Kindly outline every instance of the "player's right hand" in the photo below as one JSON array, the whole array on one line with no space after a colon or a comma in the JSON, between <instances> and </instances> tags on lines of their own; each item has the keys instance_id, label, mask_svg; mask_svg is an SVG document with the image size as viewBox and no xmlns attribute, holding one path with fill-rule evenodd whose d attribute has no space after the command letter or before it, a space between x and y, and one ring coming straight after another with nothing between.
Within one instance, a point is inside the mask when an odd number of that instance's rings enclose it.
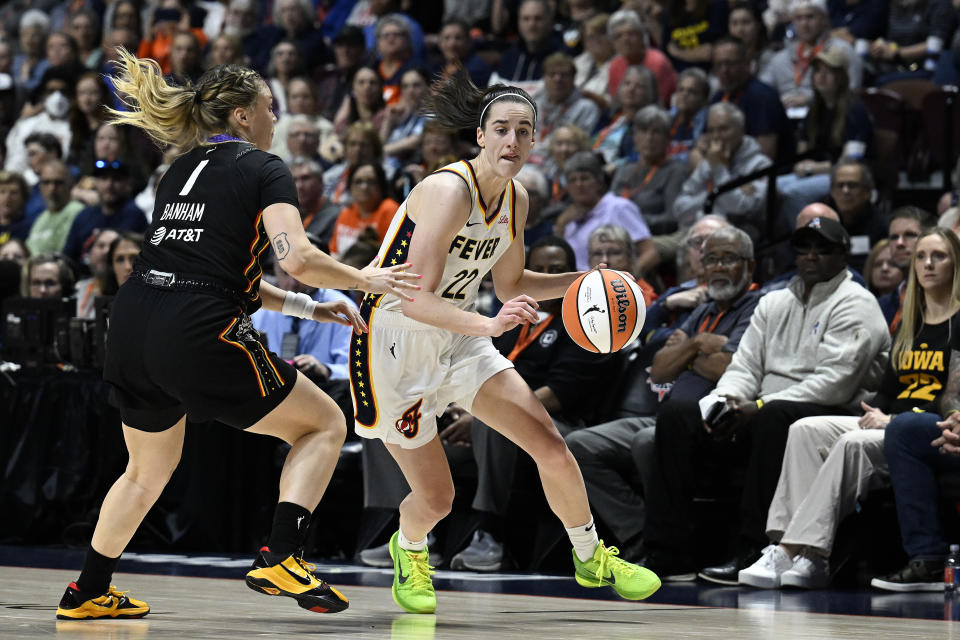
<instances>
[{"instance_id":1,"label":"player's right hand","mask_svg":"<svg viewBox=\"0 0 960 640\"><path fill-rule=\"evenodd\" d=\"M536 323L539 318L537 314L538 304L532 297L525 295L520 295L506 302L500 310L496 317L492 319L493 326L490 337L497 337L523 323Z\"/></svg>"},{"instance_id":2,"label":"player's right hand","mask_svg":"<svg viewBox=\"0 0 960 640\"><path fill-rule=\"evenodd\" d=\"M421 278L420 274L407 272L412 263L404 263L382 268L375 266L377 260L376 258L361 271L365 279L364 290L370 293L381 294L392 294L410 301L414 300L409 292L420 290L421 286L415 282Z\"/></svg>"}]
</instances>

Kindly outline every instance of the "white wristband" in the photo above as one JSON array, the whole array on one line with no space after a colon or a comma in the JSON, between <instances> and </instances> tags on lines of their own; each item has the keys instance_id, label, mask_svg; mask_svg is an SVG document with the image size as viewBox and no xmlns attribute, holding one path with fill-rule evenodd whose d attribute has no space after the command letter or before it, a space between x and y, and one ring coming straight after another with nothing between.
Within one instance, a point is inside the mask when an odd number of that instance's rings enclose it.
<instances>
[{"instance_id":1,"label":"white wristband","mask_svg":"<svg viewBox=\"0 0 960 640\"><path fill-rule=\"evenodd\" d=\"M303 293L286 292L281 311L285 315L293 316L305 319L312 319L313 313L318 303L309 296Z\"/></svg>"}]
</instances>

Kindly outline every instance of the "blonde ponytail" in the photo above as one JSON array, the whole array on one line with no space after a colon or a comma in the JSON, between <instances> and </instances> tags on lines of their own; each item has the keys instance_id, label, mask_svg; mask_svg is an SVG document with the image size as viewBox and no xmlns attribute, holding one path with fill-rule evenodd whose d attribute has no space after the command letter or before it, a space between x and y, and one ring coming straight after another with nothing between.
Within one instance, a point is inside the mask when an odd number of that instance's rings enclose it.
<instances>
[{"instance_id":1,"label":"blonde ponytail","mask_svg":"<svg viewBox=\"0 0 960 640\"><path fill-rule=\"evenodd\" d=\"M196 85L178 86L167 83L157 63L149 58L139 59L124 49L118 48L120 73L113 77L113 82L128 111L108 110L113 124L127 124L140 127L161 145L176 145L185 151L202 143L214 133L231 133L230 115L235 108L253 106L266 83L255 71L238 65L224 65L210 69L201 76Z\"/></svg>"}]
</instances>

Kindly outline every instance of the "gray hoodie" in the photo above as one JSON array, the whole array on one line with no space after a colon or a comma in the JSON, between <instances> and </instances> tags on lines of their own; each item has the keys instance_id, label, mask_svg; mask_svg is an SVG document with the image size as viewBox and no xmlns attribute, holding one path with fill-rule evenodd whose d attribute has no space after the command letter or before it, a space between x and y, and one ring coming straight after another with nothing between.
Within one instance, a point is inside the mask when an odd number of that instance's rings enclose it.
<instances>
[{"instance_id":1,"label":"gray hoodie","mask_svg":"<svg viewBox=\"0 0 960 640\"><path fill-rule=\"evenodd\" d=\"M776 400L807 402L854 409L867 392L877 389L887 362L890 345L889 332L875 296L854 281L846 269L830 280L814 285L808 301L803 303L804 284L798 276L793 278L785 289L770 292L760 300L730 364L717 384L716 393L750 400L761 399L765 402Z\"/></svg>"}]
</instances>

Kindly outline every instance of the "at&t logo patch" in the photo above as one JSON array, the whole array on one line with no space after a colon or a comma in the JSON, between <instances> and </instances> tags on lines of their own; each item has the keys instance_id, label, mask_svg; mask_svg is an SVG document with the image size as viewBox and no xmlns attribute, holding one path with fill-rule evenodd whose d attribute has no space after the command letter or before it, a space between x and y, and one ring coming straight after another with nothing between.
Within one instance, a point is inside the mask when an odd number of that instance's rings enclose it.
<instances>
[{"instance_id":1,"label":"at&t logo patch","mask_svg":"<svg viewBox=\"0 0 960 640\"><path fill-rule=\"evenodd\" d=\"M150 239L151 244L157 245L166 240L178 240L186 242L198 242L204 229L200 228L178 229L172 229L168 230L162 226L155 230Z\"/></svg>"}]
</instances>

